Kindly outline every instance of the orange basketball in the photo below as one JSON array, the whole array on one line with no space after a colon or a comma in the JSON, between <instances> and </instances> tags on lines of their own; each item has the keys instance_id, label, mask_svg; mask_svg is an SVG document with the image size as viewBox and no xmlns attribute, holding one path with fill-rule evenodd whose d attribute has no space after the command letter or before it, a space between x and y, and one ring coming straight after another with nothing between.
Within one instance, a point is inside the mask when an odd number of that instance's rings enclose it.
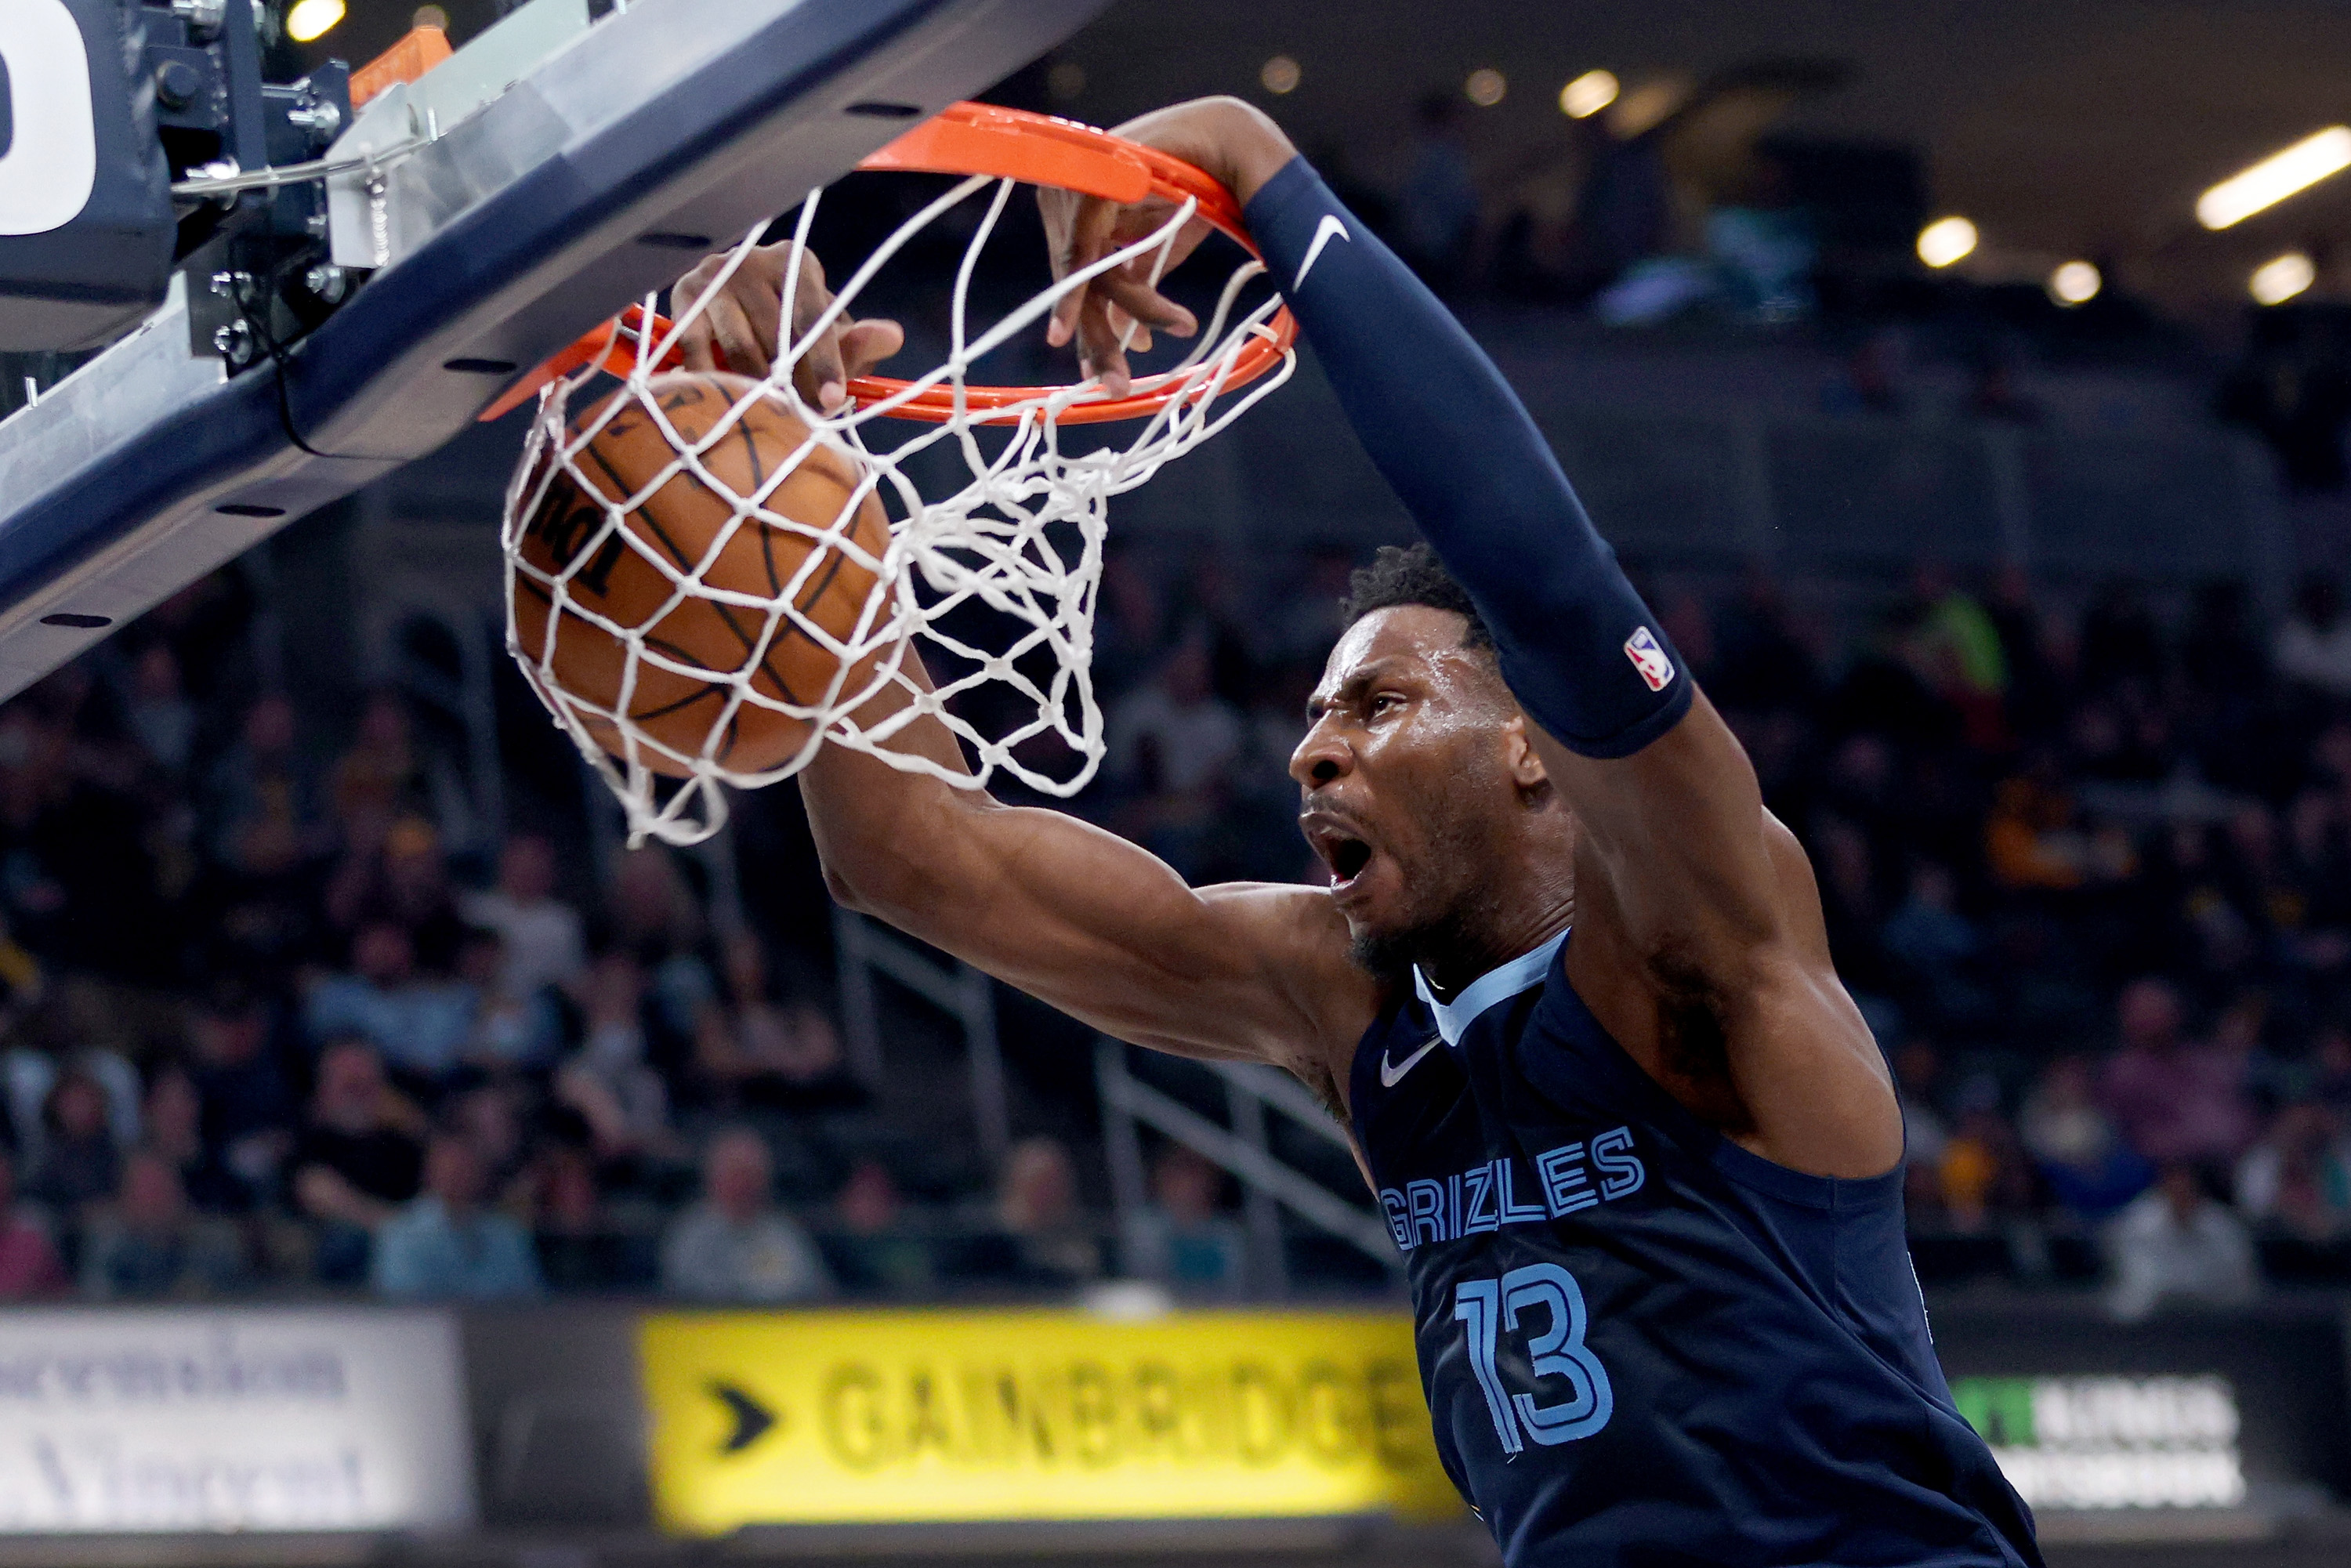
<instances>
[{"instance_id":1,"label":"orange basketball","mask_svg":"<svg viewBox=\"0 0 2351 1568\"><path fill-rule=\"evenodd\" d=\"M676 600L677 587L650 556L690 578L735 514L734 501L689 471L677 473L605 534L608 508L633 497L675 457L670 439L641 402L618 413L553 480L523 526L519 559L552 578L593 549L566 583L567 605L549 635L552 593L527 572L514 571L509 611L517 649L535 672L545 657L550 700L566 704L595 741L615 756L626 755L619 727L601 715L617 710L629 653L625 642L576 612L585 609L640 636L644 649L685 671L640 658L626 717L643 736L688 758L704 754L734 773L764 772L787 763L806 741L810 722L744 701L726 716L732 676L752 669L749 689L768 697L808 706L824 697L839 659L788 614L758 653L769 616L762 610L692 594ZM824 552L792 601L797 613L838 640L854 632L876 576L849 552L750 515L698 577L704 587L778 602L812 549ZM700 459L713 479L735 496L752 497L801 448L808 427L778 401L763 396ZM810 449L763 501L765 510L820 530L831 527L847 507L857 479L846 459L821 447ZM697 444L755 384L734 375L679 373L653 377L648 388L684 444ZM850 536L874 559L887 548L887 521L872 495L861 500ZM638 758L657 773L684 778L687 767L642 746ZM604 411L600 402L573 425L575 437Z\"/></svg>"}]
</instances>

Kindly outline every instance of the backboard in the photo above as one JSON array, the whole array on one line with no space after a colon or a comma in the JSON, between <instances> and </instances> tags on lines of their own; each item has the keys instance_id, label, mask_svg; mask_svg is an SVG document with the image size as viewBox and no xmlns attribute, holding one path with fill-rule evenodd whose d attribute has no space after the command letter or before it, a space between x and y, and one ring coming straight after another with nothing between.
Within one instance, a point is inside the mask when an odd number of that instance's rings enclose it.
<instances>
[{"instance_id":1,"label":"backboard","mask_svg":"<svg viewBox=\"0 0 2351 1568\"><path fill-rule=\"evenodd\" d=\"M1107 0L636 0L591 23L586 0L534 0L425 77L370 104L319 162L374 164L334 178L335 258L374 269L350 302L285 355L236 372L191 346L190 297L205 280L177 275L164 307L0 428L0 698L16 693L154 603L295 519L432 451L461 429L520 371L871 153L918 120L983 89L1050 47L1102 8Z\"/></svg>"}]
</instances>

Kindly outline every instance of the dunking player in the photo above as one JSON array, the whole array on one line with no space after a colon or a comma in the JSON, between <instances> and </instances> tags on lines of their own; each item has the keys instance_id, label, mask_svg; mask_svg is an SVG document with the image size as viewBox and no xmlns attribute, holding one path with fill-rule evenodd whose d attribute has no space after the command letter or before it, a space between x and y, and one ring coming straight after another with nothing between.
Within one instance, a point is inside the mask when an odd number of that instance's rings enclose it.
<instances>
[{"instance_id":1,"label":"dunking player","mask_svg":"<svg viewBox=\"0 0 2351 1568\"><path fill-rule=\"evenodd\" d=\"M1188 886L1146 852L1062 813L1016 808L830 747L803 775L803 790L835 894L1123 1039L1185 1054L1278 1062L1342 1108L1410 1273L1420 1359L1440 1454L1514 1564L2038 1564L2029 1514L1949 1398L1906 1249L1900 1190L1901 1121L1880 1053L1831 967L1813 874L1796 841L1763 808L1750 762L1627 582L1508 385L1435 298L1339 204L1270 120L1236 99L1181 104L1121 129L1209 170L1230 187L1360 436L1435 549L1386 552L1362 574L1290 767L1330 886ZM1129 322L1182 334L1190 319L1135 274L1108 277L1052 326L1107 382L1125 378L1115 336ZM769 254L733 282L694 352L766 371L781 256ZM1047 204L1061 268L1085 265L1156 218L1073 197ZM894 327L851 326L804 370L803 394L837 404L841 378L897 343ZM956 744L935 726L907 742L947 762Z\"/></svg>"}]
</instances>

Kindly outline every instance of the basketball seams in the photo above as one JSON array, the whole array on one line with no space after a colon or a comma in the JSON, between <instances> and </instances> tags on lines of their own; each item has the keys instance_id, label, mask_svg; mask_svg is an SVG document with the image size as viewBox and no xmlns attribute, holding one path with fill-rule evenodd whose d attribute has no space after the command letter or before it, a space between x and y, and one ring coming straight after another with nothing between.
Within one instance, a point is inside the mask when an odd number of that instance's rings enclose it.
<instances>
[{"instance_id":1,"label":"basketball seams","mask_svg":"<svg viewBox=\"0 0 2351 1568\"><path fill-rule=\"evenodd\" d=\"M622 695L596 681L611 700L605 724L620 728L676 717L715 695L730 710L705 731L695 752L722 765L733 760L749 727L738 711L746 700L772 714L778 704L811 708L794 673L823 653L841 653L824 610L838 599L848 621L862 623L874 574L863 571L865 593L851 601L841 559L809 561L811 549L839 554L848 505L803 548L789 574L778 558L778 525L737 510L708 530L709 548L695 550L697 519L682 508L688 495L713 506L736 486L704 467L694 453L656 445L664 471L659 482L632 487L626 479L632 454L650 444L654 423L633 416L606 420L602 442L582 446L589 471L569 476L582 502L592 494L606 523L569 552L555 547L572 542L559 525L542 527L535 541L562 566L547 585L520 576L517 591L548 617L538 661L553 676L569 642L559 622L566 615L579 617L581 635L594 627L623 647ZM731 538L746 527L757 529L758 558L746 563L770 591L757 618L717 594L760 599L730 584L726 566L749 541ZM653 634L699 601L707 624L739 653L733 664L674 636ZM737 420L753 488L764 493L789 476L771 466L758 419ZM582 580L584 557L614 541L637 566L615 565L599 583ZM623 607L633 592L641 598L652 577L666 580L658 605L640 619ZM531 514L547 513L556 476L550 476ZM668 411L683 414L710 393L691 400L664 399ZM608 497L615 489L638 497L638 506L625 510ZM648 735L663 753L685 749ZM664 695L647 687L647 675L671 687ZM804 732L808 720L780 714ZM803 580L789 593L787 577Z\"/></svg>"}]
</instances>

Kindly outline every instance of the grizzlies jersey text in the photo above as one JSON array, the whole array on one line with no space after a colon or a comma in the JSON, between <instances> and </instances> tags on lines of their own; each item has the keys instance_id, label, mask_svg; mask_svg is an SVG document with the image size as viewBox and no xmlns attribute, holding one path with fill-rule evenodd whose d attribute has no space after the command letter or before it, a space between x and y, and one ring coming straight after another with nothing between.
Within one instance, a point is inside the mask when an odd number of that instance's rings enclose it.
<instances>
[{"instance_id":1,"label":"grizzlies jersey text","mask_svg":"<svg viewBox=\"0 0 2351 1568\"><path fill-rule=\"evenodd\" d=\"M1510 1568L1668 1564L1941 1565L2004 1568L2040 1564L2027 1512L1949 1398L1904 1243L1899 1171L1859 1182L1803 1176L1749 1153L1697 1122L1603 1032L1564 978L1564 936L1478 981L1449 1007L1398 998L1364 1037L1353 1069L1353 1118L1390 1228L1407 1259L1425 1386L1447 1469L1495 1530Z\"/></svg>"}]
</instances>

